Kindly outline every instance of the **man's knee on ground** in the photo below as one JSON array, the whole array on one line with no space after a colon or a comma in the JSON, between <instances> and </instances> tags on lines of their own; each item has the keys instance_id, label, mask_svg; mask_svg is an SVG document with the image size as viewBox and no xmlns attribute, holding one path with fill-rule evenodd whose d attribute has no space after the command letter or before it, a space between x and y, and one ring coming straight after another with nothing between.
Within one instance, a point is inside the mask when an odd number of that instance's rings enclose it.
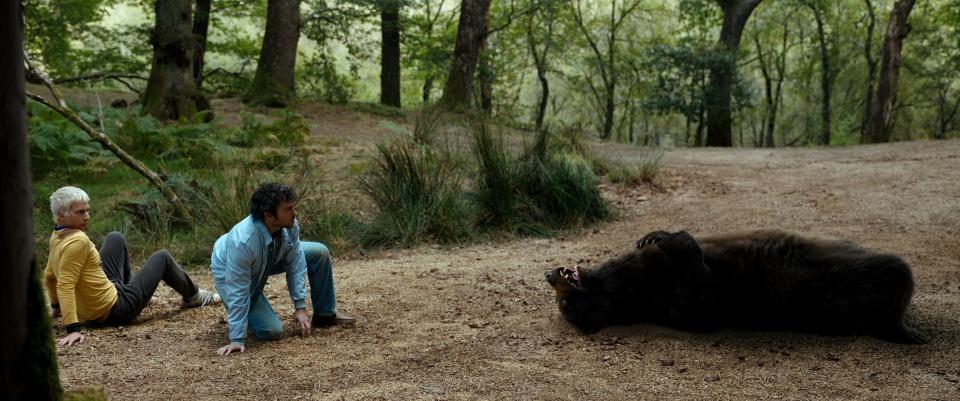
<instances>
[{"instance_id":1,"label":"man's knee on ground","mask_svg":"<svg viewBox=\"0 0 960 401\"><path fill-rule=\"evenodd\" d=\"M278 321L276 325L270 325L266 327L254 329L253 333L256 338L262 341L273 341L278 340L282 337L283 333L282 323L281 325Z\"/></svg>"}]
</instances>

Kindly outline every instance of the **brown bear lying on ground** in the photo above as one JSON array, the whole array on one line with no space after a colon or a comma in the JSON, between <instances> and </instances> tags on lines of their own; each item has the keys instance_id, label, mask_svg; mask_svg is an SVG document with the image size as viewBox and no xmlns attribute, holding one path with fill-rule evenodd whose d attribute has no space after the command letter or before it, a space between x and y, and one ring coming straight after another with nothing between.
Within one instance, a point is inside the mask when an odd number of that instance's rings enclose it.
<instances>
[{"instance_id":1,"label":"brown bear lying on ground","mask_svg":"<svg viewBox=\"0 0 960 401\"><path fill-rule=\"evenodd\" d=\"M652 232L639 241L635 250L588 270L558 268L547 272L547 281L554 287L560 310L564 318L583 332L590 333L609 325L649 322L692 331L710 331L723 327L772 330L785 330L832 335L868 335L896 343L926 343L926 335L904 324L904 313L910 302L914 284L910 267L899 257L867 250L849 241L815 239L775 230L760 230L751 232L694 238L686 232Z\"/></svg>"}]
</instances>

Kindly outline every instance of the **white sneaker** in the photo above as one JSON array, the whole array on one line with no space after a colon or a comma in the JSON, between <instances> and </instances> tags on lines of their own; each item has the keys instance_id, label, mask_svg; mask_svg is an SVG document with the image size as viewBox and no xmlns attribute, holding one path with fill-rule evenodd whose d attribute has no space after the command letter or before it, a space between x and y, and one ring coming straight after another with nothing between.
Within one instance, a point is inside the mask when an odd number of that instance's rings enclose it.
<instances>
[{"instance_id":1,"label":"white sneaker","mask_svg":"<svg viewBox=\"0 0 960 401\"><path fill-rule=\"evenodd\" d=\"M191 308L202 307L202 306L219 304L221 301L221 297L216 292L212 292L204 289L199 289L196 295L182 301L182 308Z\"/></svg>"}]
</instances>

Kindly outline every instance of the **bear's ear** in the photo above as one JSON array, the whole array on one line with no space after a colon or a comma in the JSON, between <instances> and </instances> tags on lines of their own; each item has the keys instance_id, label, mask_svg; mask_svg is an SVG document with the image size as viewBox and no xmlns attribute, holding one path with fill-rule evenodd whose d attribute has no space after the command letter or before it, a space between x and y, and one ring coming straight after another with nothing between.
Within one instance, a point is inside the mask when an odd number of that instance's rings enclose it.
<instances>
[{"instance_id":1,"label":"bear's ear","mask_svg":"<svg viewBox=\"0 0 960 401\"><path fill-rule=\"evenodd\" d=\"M683 265L693 264L700 267L704 262L704 258L702 250L697 242L690 234L685 231L680 231L675 233L669 234L664 238L656 242L656 246L665 254L673 260Z\"/></svg>"}]
</instances>

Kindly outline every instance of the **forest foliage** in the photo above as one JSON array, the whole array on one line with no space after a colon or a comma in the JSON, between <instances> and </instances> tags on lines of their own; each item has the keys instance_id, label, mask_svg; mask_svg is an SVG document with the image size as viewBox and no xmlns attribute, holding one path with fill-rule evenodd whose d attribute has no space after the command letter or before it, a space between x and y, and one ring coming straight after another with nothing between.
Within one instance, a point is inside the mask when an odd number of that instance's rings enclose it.
<instances>
[{"instance_id":1,"label":"forest foliage","mask_svg":"<svg viewBox=\"0 0 960 401\"><path fill-rule=\"evenodd\" d=\"M654 182L663 147L709 145L717 73L728 73L731 145L753 147L856 144L868 141L864 131L883 68L885 33L891 10L909 0L741 0L737 1L681 0L666 2L647 0L507 0L491 2L475 35L475 75L470 76L469 123L459 127L473 141L466 152L430 142L445 127L432 124L433 106L455 73L456 42L464 38L460 15L463 5L485 0L411 0L385 4L389 0L303 1L298 2L294 101L347 103L357 110L400 118L413 112L420 116L408 137L381 144L363 166L349 169L353 187L376 213L367 217L332 203L311 156L318 151L304 116L285 108L270 117L240 110L238 124L224 125L216 107L170 122L161 121L135 105L76 107L79 118L152 167L201 217L187 225L171 214L157 194L144 187L122 188L137 178L118 170L112 155L90 142L81 131L39 103L29 103L29 133L38 211L47 193L66 182L79 182L114 200L125 214L109 214L101 229L131 228L143 235L142 247L183 245L188 262L207 258L203 245L243 216L247 193L259 182L270 178L295 184L304 194L303 229L339 249L430 242L455 243L495 233L543 235L600 221L612 213L599 195L597 174L627 186ZM26 1L25 16L27 54L59 84L95 94L107 88L142 97L155 59L155 2L138 0ZM917 3L908 17L891 116L889 140L941 139L960 136L960 4L944 0ZM208 33L202 38L203 52L198 84L202 98L239 97L249 91L257 73L269 2L229 0L211 3ZM579 141L591 137L652 147L640 164L609 166L588 154ZM735 51L725 51L718 43L724 19L722 4L754 4ZM399 67L401 108L377 104L382 81L375 77ZM400 35L398 65L388 68L383 44L380 33L396 30ZM527 133L523 152L506 145L507 132Z\"/></svg>"},{"instance_id":2,"label":"forest foliage","mask_svg":"<svg viewBox=\"0 0 960 401\"><path fill-rule=\"evenodd\" d=\"M761 2L747 22L736 55L716 51L722 16L718 2L707 0L652 1L648 0L507 0L492 2L474 84L474 103L494 118L519 126L535 126L541 100L546 121L556 127L579 127L596 136L624 142L700 146L698 126L704 123L709 70L725 62L736 67L732 112L733 143L738 146L774 146L822 144L823 118L823 78L830 89L830 145L860 143L869 94L877 84L876 71L893 0L767 0ZM26 3L27 52L45 64L52 76L59 79L105 73L142 75L122 80L131 88L143 89L151 58L152 2L133 0L72 0L68 2L32 1ZM374 102L379 98L380 19L385 0L315 1L300 1L301 29L296 66L297 97L330 102ZM960 5L951 0L919 2L908 16L909 31L903 45L899 87L892 117L892 140L957 137L960 130L960 67ZM461 4L450 0L409 0L400 2L399 19L402 105L412 110L439 99L451 65ZM215 1L206 43L203 91L214 96L242 95L253 79L267 15L267 1ZM117 79L92 83L125 88ZM820 18L824 41L819 36L816 20ZM549 84L547 99L540 99Z\"/></svg>"}]
</instances>

